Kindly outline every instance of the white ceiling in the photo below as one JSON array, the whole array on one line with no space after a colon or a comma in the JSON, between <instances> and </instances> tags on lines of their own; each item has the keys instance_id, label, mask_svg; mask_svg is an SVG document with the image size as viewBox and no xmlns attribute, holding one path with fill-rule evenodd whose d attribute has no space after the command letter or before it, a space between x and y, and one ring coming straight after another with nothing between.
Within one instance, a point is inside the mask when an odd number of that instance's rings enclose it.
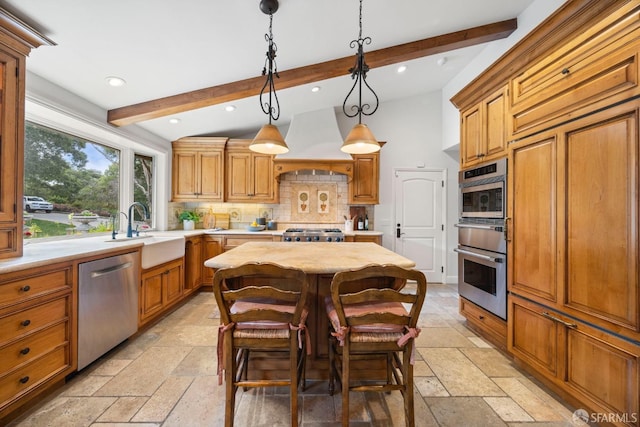
<instances>
[{"instance_id":1,"label":"white ceiling","mask_svg":"<svg viewBox=\"0 0 640 427\"><path fill-rule=\"evenodd\" d=\"M257 76L261 74L267 48L265 38L270 18L259 10L259 0L119 0L99 1L77 0L0 0L0 5L55 42L57 46L43 46L34 50L26 61L28 70L107 110ZM363 7L363 35L372 37L372 43L365 47L365 52L517 17L534 0L365 0ZM277 67L281 71L356 54L348 44L358 36L358 0L281 0L273 19L273 35L278 48ZM440 89L482 50L480 45L407 62L408 70L400 75L395 65L370 70L367 80L383 102L429 92ZM232 102L238 108L229 114L219 105L142 122L137 125L167 140L196 135L243 136L259 128L268 119L261 111L257 96ZM276 125L287 125L294 114L331 107L340 108L352 82L345 69L345 76L285 90L276 89L281 105L281 116ZM128 84L118 88L109 87L104 80L108 76L121 76ZM314 84L323 88L317 94L309 91ZM177 124L168 123L170 116L182 120ZM436 60L446 56L446 63L439 67Z\"/></svg>"}]
</instances>

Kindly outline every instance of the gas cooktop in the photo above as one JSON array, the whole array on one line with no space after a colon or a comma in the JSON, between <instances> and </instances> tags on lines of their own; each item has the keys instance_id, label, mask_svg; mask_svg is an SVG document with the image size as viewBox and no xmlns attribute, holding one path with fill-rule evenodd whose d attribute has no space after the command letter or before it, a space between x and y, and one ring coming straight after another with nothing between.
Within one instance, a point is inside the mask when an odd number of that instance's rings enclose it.
<instances>
[{"instance_id":1,"label":"gas cooktop","mask_svg":"<svg viewBox=\"0 0 640 427\"><path fill-rule=\"evenodd\" d=\"M342 230L335 228L288 228L283 233L283 241L294 242L340 242L344 241L344 234Z\"/></svg>"}]
</instances>

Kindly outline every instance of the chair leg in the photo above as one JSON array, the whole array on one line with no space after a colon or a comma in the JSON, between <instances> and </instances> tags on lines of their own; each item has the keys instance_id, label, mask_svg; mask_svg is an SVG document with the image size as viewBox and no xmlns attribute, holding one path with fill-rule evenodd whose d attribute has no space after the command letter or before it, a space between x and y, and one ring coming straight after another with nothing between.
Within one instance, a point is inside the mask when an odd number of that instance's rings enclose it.
<instances>
[{"instance_id":1,"label":"chair leg","mask_svg":"<svg viewBox=\"0 0 640 427\"><path fill-rule=\"evenodd\" d=\"M225 341L226 352L225 363L225 392L226 396L225 411L225 427L233 427L234 423L235 397L237 388L235 384L236 370L236 359L231 345L227 346L227 343L230 343L232 337L228 337Z\"/></svg>"},{"instance_id":2,"label":"chair leg","mask_svg":"<svg viewBox=\"0 0 640 427\"><path fill-rule=\"evenodd\" d=\"M296 333L293 333L294 337L291 341L290 350L290 404L291 426L296 427L298 426L298 395L297 391L298 387L298 347L297 338L295 338Z\"/></svg>"},{"instance_id":3,"label":"chair leg","mask_svg":"<svg viewBox=\"0 0 640 427\"><path fill-rule=\"evenodd\" d=\"M414 394L413 371L413 366L410 362L411 353L414 342L410 341L406 346L403 352L403 365L402 370L404 390L403 391L406 427L415 427L414 412Z\"/></svg>"},{"instance_id":4,"label":"chair leg","mask_svg":"<svg viewBox=\"0 0 640 427\"><path fill-rule=\"evenodd\" d=\"M349 366L350 364L350 349L349 338L347 337L344 344L342 352L342 377L341 375L342 384L342 423L343 427L349 427L349 404L350 384L350 380L349 376L350 370Z\"/></svg>"},{"instance_id":5,"label":"chair leg","mask_svg":"<svg viewBox=\"0 0 640 427\"><path fill-rule=\"evenodd\" d=\"M335 349L332 336L329 336L328 344L329 366L329 378L328 391L330 396L334 395L335 389L335 355L334 353Z\"/></svg>"}]
</instances>

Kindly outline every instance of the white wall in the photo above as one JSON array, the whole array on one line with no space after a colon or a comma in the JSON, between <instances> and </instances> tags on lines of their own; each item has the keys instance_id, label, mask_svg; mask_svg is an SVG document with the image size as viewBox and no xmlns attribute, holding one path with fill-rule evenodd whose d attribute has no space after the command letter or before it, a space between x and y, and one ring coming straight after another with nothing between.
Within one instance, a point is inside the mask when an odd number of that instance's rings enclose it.
<instances>
[{"instance_id":1,"label":"white wall","mask_svg":"<svg viewBox=\"0 0 640 427\"><path fill-rule=\"evenodd\" d=\"M457 256L452 250L457 244L457 235L453 226L457 220L457 176L459 164L457 151L447 152L442 151L442 133L441 94L439 91L410 98L381 104L374 116L363 118L363 122L367 124L378 140L387 142L381 150L380 161L380 203L375 208L375 229L383 232L383 245L392 250L395 237L393 195L393 171L398 168L438 168L447 170L446 196L447 204L446 230L447 232L445 270L447 274L447 282L457 282ZM356 121L337 113L338 124L342 134L346 135Z\"/></svg>"},{"instance_id":2,"label":"white wall","mask_svg":"<svg viewBox=\"0 0 640 427\"><path fill-rule=\"evenodd\" d=\"M446 150L457 148L459 144L460 130L459 113L455 106L449 100L480 74L552 13L565 3L565 0L535 0L518 18L518 28L508 38L495 41L488 44L485 48L462 72L455 76L451 80L442 90L442 103L441 107L443 119L442 124L443 133L442 148Z\"/></svg>"}]
</instances>

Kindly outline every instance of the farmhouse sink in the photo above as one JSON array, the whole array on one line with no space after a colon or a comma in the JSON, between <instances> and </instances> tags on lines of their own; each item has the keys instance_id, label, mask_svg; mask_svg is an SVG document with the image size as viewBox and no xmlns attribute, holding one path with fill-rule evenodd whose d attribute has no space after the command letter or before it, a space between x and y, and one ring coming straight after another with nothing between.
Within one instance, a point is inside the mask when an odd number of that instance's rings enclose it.
<instances>
[{"instance_id":1,"label":"farmhouse sink","mask_svg":"<svg viewBox=\"0 0 640 427\"><path fill-rule=\"evenodd\" d=\"M142 236L128 238L119 236L115 239L107 240L109 242L123 242L140 240L143 244L141 252L141 268L147 269L155 266L184 256L185 250L185 241L183 236L167 236L146 235Z\"/></svg>"}]
</instances>

